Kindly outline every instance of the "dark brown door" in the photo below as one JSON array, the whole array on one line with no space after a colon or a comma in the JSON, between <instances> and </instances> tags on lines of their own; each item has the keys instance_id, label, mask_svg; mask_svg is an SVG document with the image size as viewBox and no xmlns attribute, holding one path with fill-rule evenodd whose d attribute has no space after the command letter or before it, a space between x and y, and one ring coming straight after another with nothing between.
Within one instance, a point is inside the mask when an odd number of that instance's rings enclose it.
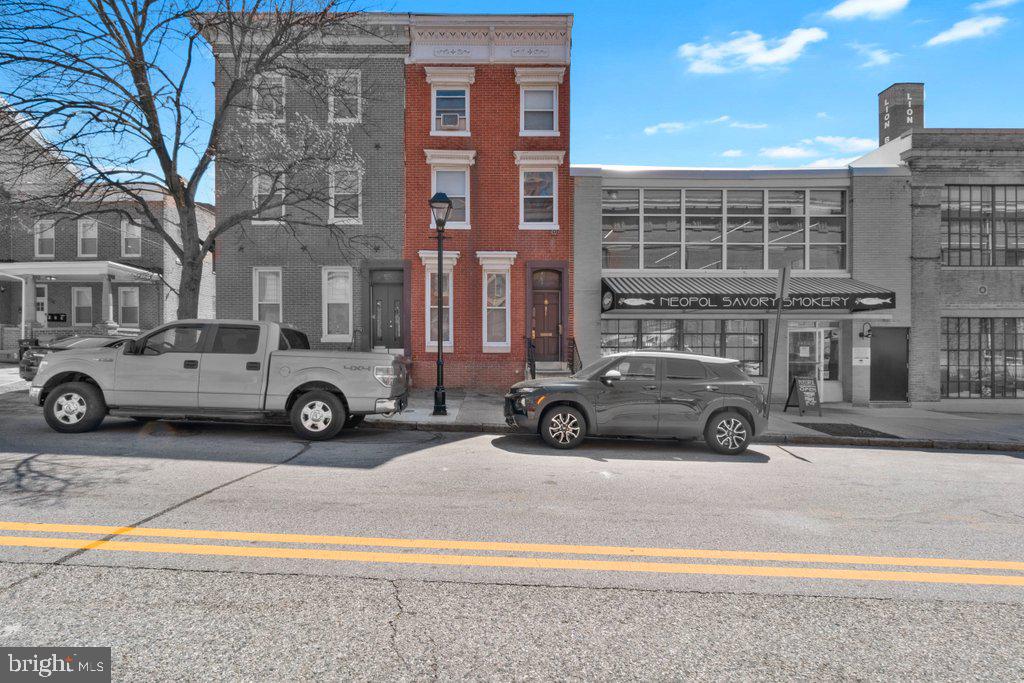
<instances>
[{"instance_id":1,"label":"dark brown door","mask_svg":"<svg viewBox=\"0 0 1024 683\"><path fill-rule=\"evenodd\" d=\"M371 279L370 316L372 346L379 348L400 349L404 347L404 333L405 327L403 313L403 271L373 271Z\"/></svg>"},{"instance_id":2,"label":"dark brown door","mask_svg":"<svg viewBox=\"0 0 1024 683\"><path fill-rule=\"evenodd\" d=\"M562 344L561 307L561 272L553 270L540 270L534 272L532 279L531 337L535 345L535 357L537 361L560 361Z\"/></svg>"},{"instance_id":3,"label":"dark brown door","mask_svg":"<svg viewBox=\"0 0 1024 683\"><path fill-rule=\"evenodd\" d=\"M871 335L870 401L891 401L902 402L908 400L909 355L908 328L902 327L873 327Z\"/></svg>"}]
</instances>

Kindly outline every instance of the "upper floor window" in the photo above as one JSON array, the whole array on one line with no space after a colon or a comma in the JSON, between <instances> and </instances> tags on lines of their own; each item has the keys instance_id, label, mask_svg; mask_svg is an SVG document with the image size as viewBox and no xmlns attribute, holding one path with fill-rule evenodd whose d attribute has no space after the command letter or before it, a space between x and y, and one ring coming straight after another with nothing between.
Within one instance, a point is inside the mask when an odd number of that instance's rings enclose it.
<instances>
[{"instance_id":1,"label":"upper floor window","mask_svg":"<svg viewBox=\"0 0 1024 683\"><path fill-rule=\"evenodd\" d=\"M516 80L520 87L520 136L558 136L558 96L559 86L563 81L565 69L561 67L518 67L516 71Z\"/></svg>"},{"instance_id":2,"label":"upper floor window","mask_svg":"<svg viewBox=\"0 0 1024 683\"><path fill-rule=\"evenodd\" d=\"M361 73L357 71L338 71L329 73L328 112L328 118L331 123L356 123L361 121L362 108Z\"/></svg>"},{"instance_id":3,"label":"upper floor window","mask_svg":"<svg viewBox=\"0 0 1024 683\"><path fill-rule=\"evenodd\" d=\"M941 246L943 264L953 266L1024 266L1024 185L947 185L941 203Z\"/></svg>"},{"instance_id":4,"label":"upper floor window","mask_svg":"<svg viewBox=\"0 0 1024 683\"><path fill-rule=\"evenodd\" d=\"M285 216L285 178L283 174L259 173L253 178L253 207L256 212L254 219L264 221L277 221Z\"/></svg>"},{"instance_id":5,"label":"upper floor window","mask_svg":"<svg viewBox=\"0 0 1024 683\"><path fill-rule=\"evenodd\" d=\"M846 268L847 218L846 190L676 189L625 188L604 190L602 204L603 267L617 269L757 270L776 269L786 265L799 270L842 270Z\"/></svg>"},{"instance_id":6,"label":"upper floor window","mask_svg":"<svg viewBox=\"0 0 1024 683\"><path fill-rule=\"evenodd\" d=\"M96 257L98 252L98 222L94 219L79 219L78 224L78 257Z\"/></svg>"},{"instance_id":7,"label":"upper floor window","mask_svg":"<svg viewBox=\"0 0 1024 683\"><path fill-rule=\"evenodd\" d=\"M262 122L285 122L285 75L278 73L269 73L267 74L258 74L254 79L252 94L252 110L254 120Z\"/></svg>"},{"instance_id":8,"label":"upper floor window","mask_svg":"<svg viewBox=\"0 0 1024 683\"><path fill-rule=\"evenodd\" d=\"M345 224L361 224L361 174L358 169L346 168L335 168L331 175L331 193L329 216L331 222Z\"/></svg>"},{"instance_id":9,"label":"upper floor window","mask_svg":"<svg viewBox=\"0 0 1024 683\"><path fill-rule=\"evenodd\" d=\"M521 173L521 226L526 227L537 227L542 228L557 227L557 213L556 209L557 193L557 177L554 170L528 170L524 169Z\"/></svg>"},{"instance_id":10,"label":"upper floor window","mask_svg":"<svg viewBox=\"0 0 1024 683\"><path fill-rule=\"evenodd\" d=\"M121 220L121 257L141 257L142 251L141 226L126 220Z\"/></svg>"},{"instance_id":11,"label":"upper floor window","mask_svg":"<svg viewBox=\"0 0 1024 683\"><path fill-rule=\"evenodd\" d=\"M34 253L36 257L43 258L52 258L55 254L55 229L53 220L38 220L34 225L33 231L34 235Z\"/></svg>"},{"instance_id":12,"label":"upper floor window","mask_svg":"<svg viewBox=\"0 0 1024 683\"><path fill-rule=\"evenodd\" d=\"M470 132L470 86L475 80L475 71L473 67L435 67L427 66L425 70L427 82L431 85L431 135L441 135L468 136Z\"/></svg>"}]
</instances>

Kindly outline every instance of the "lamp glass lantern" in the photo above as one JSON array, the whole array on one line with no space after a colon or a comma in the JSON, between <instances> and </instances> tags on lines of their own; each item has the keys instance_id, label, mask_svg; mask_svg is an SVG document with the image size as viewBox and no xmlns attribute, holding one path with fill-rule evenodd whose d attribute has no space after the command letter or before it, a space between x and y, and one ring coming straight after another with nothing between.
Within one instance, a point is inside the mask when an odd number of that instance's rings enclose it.
<instances>
[{"instance_id":1,"label":"lamp glass lantern","mask_svg":"<svg viewBox=\"0 0 1024 683\"><path fill-rule=\"evenodd\" d=\"M429 202L434 220L436 225L439 229L443 229L449 217L452 210L452 201L444 192L437 192L430 198Z\"/></svg>"}]
</instances>

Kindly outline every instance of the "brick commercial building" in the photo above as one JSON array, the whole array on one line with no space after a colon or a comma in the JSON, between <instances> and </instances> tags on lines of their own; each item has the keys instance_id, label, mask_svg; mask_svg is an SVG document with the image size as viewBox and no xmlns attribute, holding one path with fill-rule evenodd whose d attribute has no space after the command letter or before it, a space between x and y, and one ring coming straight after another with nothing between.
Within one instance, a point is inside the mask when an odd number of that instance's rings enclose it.
<instances>
[{"instance_id":1,"label":"brick commercial building","mask_svg":"<svg viewBox=\"0 0 1024 683\"><path fill-rule=\"evenodd\" d=\"M575 167L575 241L576 337L584 362L606 353L633 348L683 348L741 359L750 374L765 381L775 332L772 305L779 266L789 264L794 270L792 293L783 318L773 398L783 400L793 377L813 377L822 400L885 404L959 398L1024 398L1024 130L924 129L922 84L900 83L879 94L879 148L842 169L757 171L678 169L619 170L613 167Z\"/></svg>"},{"instance_id":2,"label":"brick commercial building","mask_svg":"<svg viewBox=\"0 0 1024 683\"><path fill-rule=\"evenodd\" d=\"M527 337L534 342L537 361L559 368L565 361L572 322L572 183L569 173L569 70L572 17L568 15L412 15L410 19L410 53L406 70L405 156L406 164L405 258L411 269L409 342L415 384L428 387L434 383L438 331L436 243L428 200L436 190L446 193L455 203L446 230L443 347L447 357L445 379L448 386L484 386L502 389L525 376Z\"/></svg>"},{"instance_id":3,"label":"brick commercial building","mask_svg":"<svg viewBox=\"0 0 1024 683\"><path fill-rule=\"evenodd\" d=\"M404 59L407 54L407 15L369 14L337 35L311 37L308 52L290 56L294 61L291 73L265 74L226 116L222 139L230 152L217 160L217 215L227 217L260 209L217 239L217 269L222 288L218 294L218 317L266 319L291 323L306 332L313 347L364 350L373 348L406 350L408 302L405 292L406 265L401 256L404 227ZM218 65L216 96L220 103L229 84L230 53L212 38ZM310 92L318 76L322 76L327 92ZM329 161L331 141L345 148ZM300 158L307 147L309 159Z\"/></svg>"}]
</instances>

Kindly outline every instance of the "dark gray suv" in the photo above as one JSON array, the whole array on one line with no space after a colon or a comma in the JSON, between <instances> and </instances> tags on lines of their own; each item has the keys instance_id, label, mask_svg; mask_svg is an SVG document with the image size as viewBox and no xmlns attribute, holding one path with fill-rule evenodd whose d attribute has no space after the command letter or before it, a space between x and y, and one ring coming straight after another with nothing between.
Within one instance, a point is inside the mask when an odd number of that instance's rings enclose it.
<instances>
[{"instance_id":1,"label":"dark gray suv","mask_svg":"<svg viewBox=\"0 0 1024 683\"><path fill-rule=\"evenodd\" d=\"M763 431L765 399L763 388L744 374L735 360L693 354L657 351L635 351L608 356L569 377L531 380L515 384L505 398L505 416L508 424L541 436L551 446L562 449L575 448L587 435L678 438L685 439L702 437L713 450L725 454L741 454L756 435Z\"/></svg>"}]
</instances>

